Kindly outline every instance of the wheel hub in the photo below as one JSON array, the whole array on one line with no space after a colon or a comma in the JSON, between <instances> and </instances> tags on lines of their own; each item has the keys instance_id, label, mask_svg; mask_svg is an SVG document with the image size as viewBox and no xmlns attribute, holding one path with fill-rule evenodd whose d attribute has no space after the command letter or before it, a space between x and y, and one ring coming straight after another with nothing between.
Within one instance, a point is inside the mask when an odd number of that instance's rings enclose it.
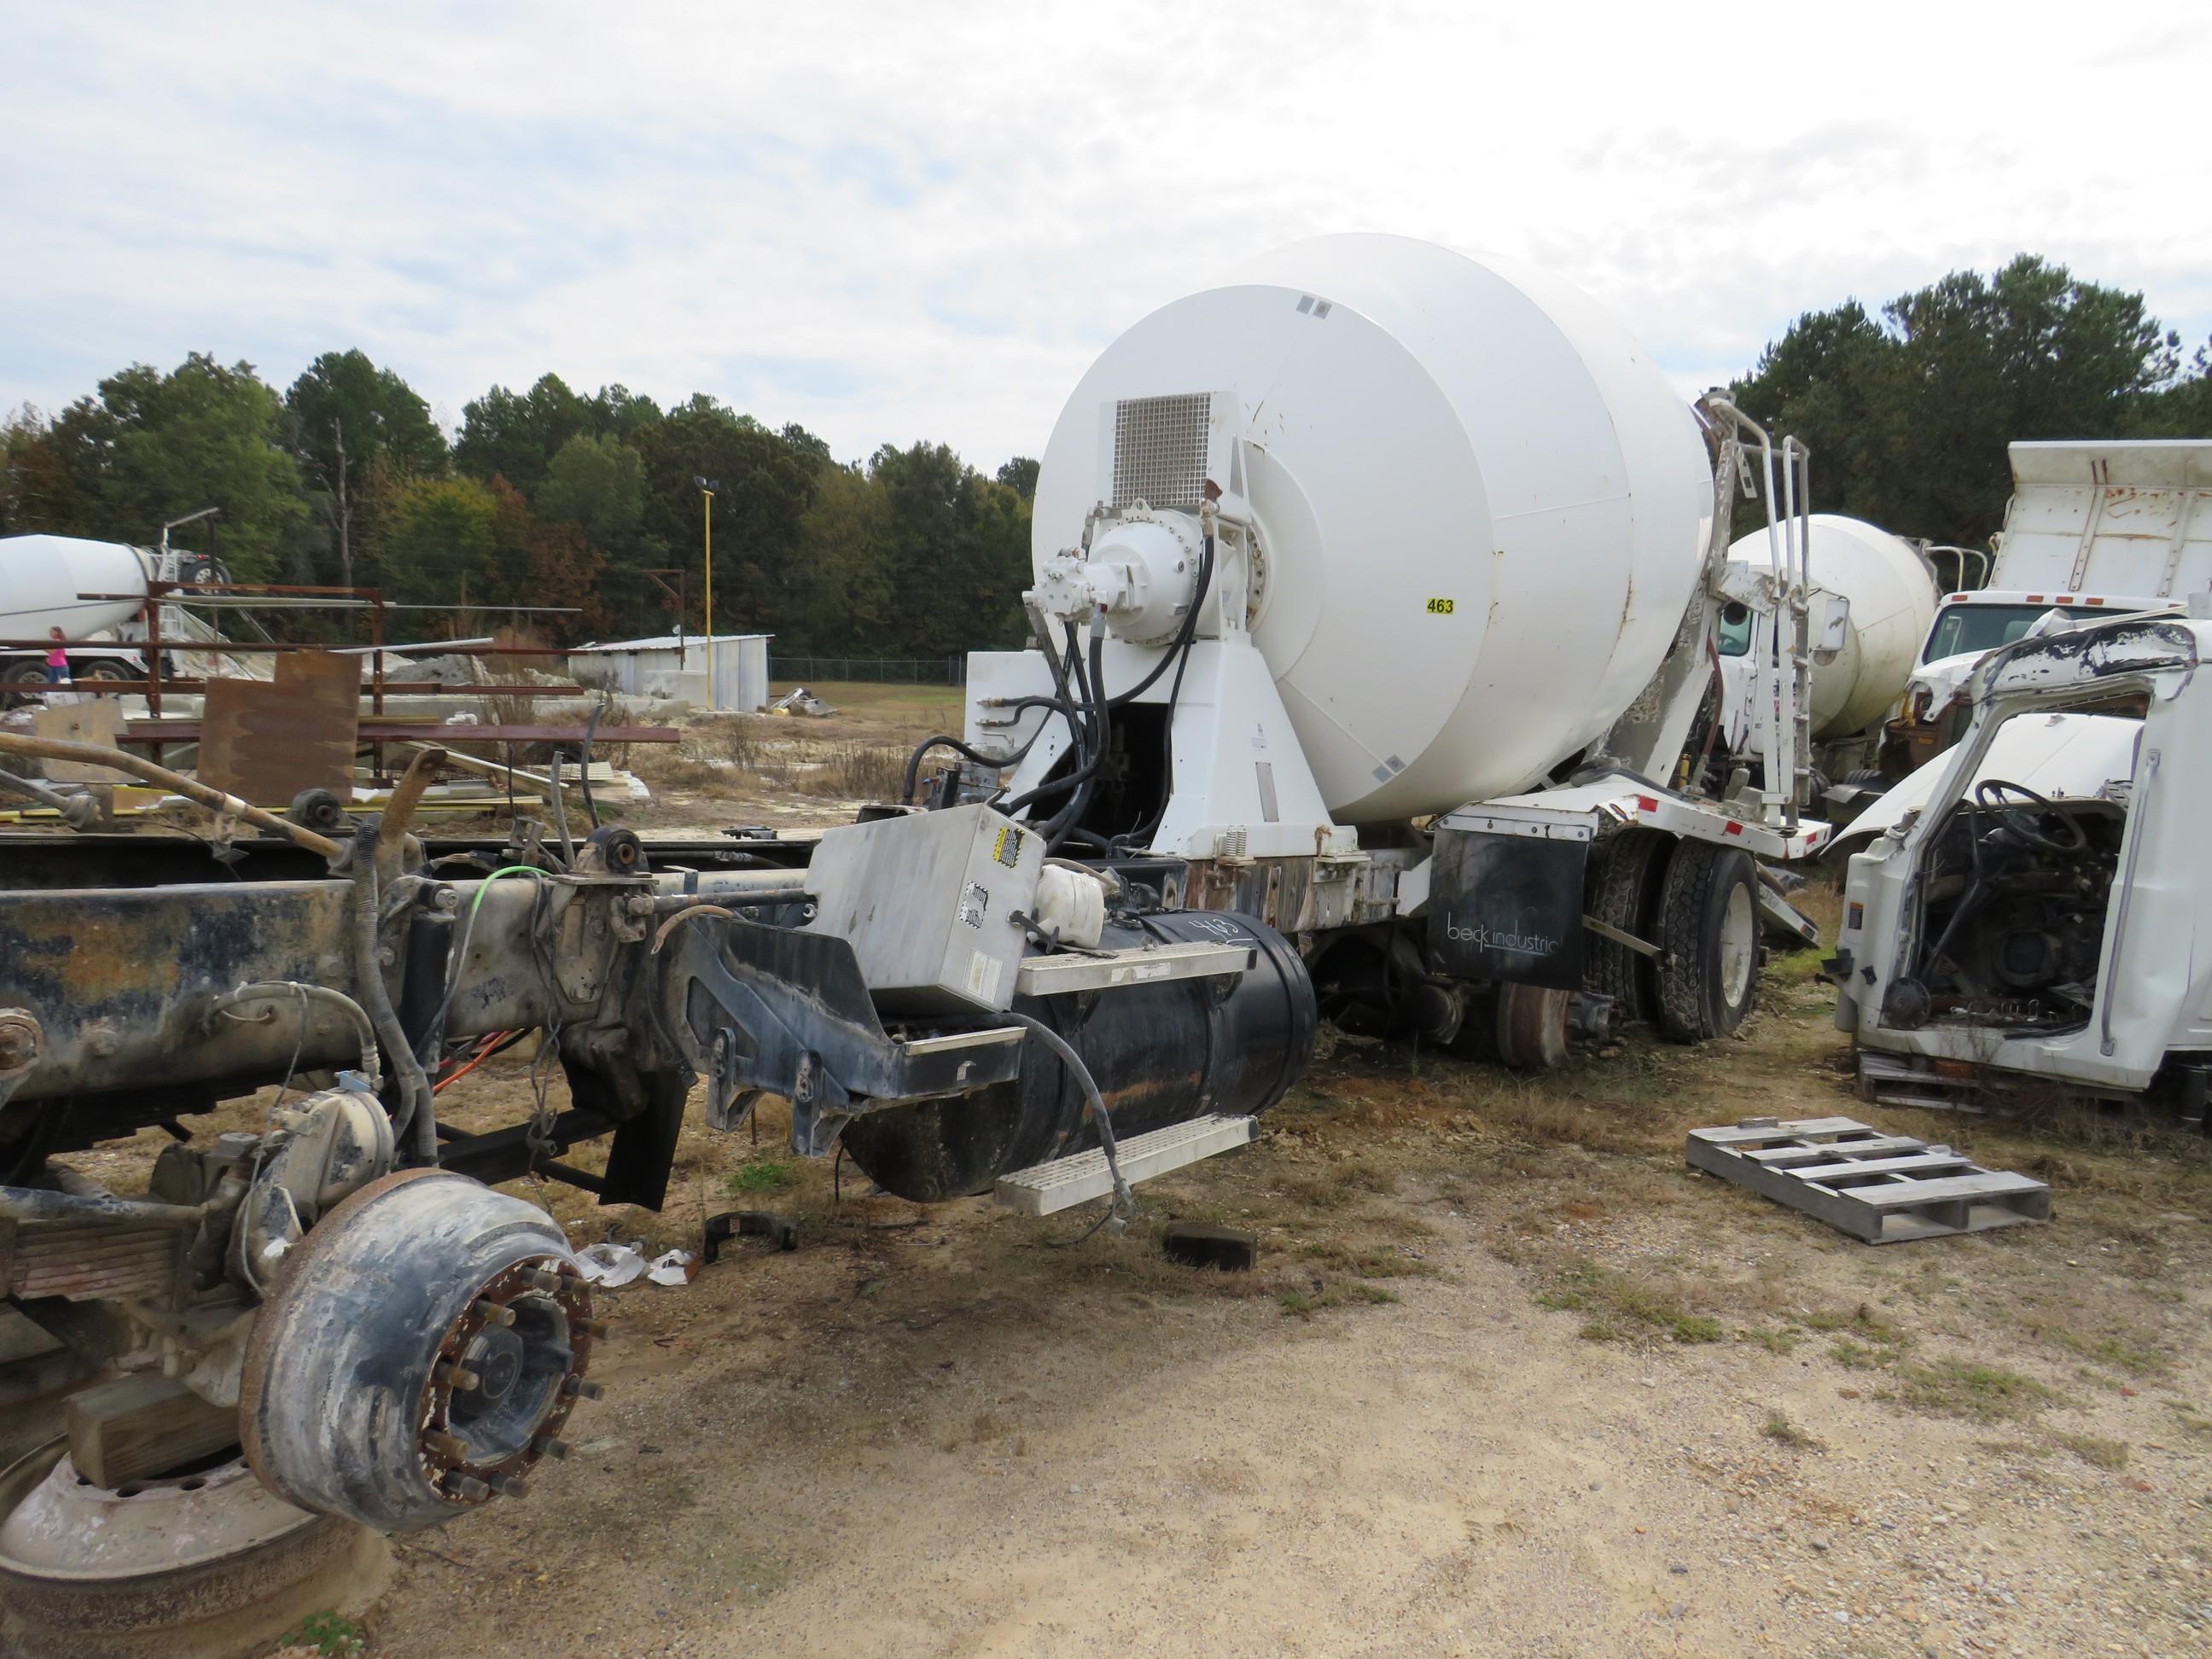
<instances>
[{"instance_id":1,"label":"wheel hub","mask_svg":"<svg viewBox=\"0 0 2212 1659\"><path fill-rule=\"evenodd\" d=\"M300 1507L395 1532L435 1524L498 1496L522 1496L527 1473L542 1459L566 1455L558 1436L576 1403L599 1392L585 1376L599 1327L592 1316L591 1295L557 1227L542 1210L447 1171L405 1170L362 1188L309 1233L256 1322L241 1386L241 1425L249 1461L270 1487Z\"/></svg>"}]
</instances>

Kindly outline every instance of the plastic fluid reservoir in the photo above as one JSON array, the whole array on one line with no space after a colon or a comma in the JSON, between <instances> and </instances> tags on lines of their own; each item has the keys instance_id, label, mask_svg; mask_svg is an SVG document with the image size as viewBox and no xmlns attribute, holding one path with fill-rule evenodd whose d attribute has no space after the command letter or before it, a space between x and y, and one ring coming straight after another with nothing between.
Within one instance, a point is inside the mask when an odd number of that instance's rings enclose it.
<instances>
[{"instance_id":1,"label":"plastic fluid reservoir","mask_svg":"<svg viewBox=\"0 0 2212 1659\"><path fill-rule=\"evenodd\" d=\"M1565 283L1520 264L1387 235L1351 234L1303 241L1256 258L1239 280L1173 301L1131 326L1092 366L1066 404L1043 458L1032 522L1036 564L1078 544L1093 504L1109 499L1116 408L1124 400L1209 393L1230 412L1264 548L1250 623L1332 815L1341 823L1424 814L1527 787L1604 732L1650 679L1669 647L1698 575L1713 486L1706 452L1690 407L1620 325Z\"/></svg>"}]
</instances>

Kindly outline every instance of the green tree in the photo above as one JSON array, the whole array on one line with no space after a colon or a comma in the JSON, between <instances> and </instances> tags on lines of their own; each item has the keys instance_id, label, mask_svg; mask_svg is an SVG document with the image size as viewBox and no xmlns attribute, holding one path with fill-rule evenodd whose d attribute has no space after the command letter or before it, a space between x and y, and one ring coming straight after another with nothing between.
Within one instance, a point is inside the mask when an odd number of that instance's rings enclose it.
<instances>
[{"instance_id":1,"label":"green tree","mask_svg":"<svg viewBox=\"0 0 2212 1659\"><path fill-rule=\"evenodd\" d=\"M996 472L996 483L1014 490L1024 501L1033 501L1041 464L1034 458L1017 456L1002 464Z\"/></svg>"},{"instance_id":2,"label":"green tree","mask_svg":"<svg viewBox=\"0 0 2212 1659\"><path fill-rule=\"evenodd\" d=\"M395 372L378 366L359 349L324 353L292 384L284 398L293 422L293 445L312 496L330 526L337 555L336 578L343 585L355 585L353 551L357 512L368 476L380 469L404 477L434 477L445 471L448 447L422 398Z\"/></svg>"},{"instance_id":3,"label":"green tree","mask_svg":"<svg viewBox=\"0 0 2212 1659\"><path fill-rule=\"evenodd\" d=\"M1021 635L1020 593L1030 578L1028 541L1029 505L1010 487L980 477L945 445L919 442L906 450L886 445L871 459L870 478L884 491L890 530L890 573L896 614L895 648L915 656L951 655L978 646L1018 643Z\"/></svg>"},{"instance_id":4,"label":"green tree","mask_svg":"<svg viewBox=\"0 0 2212 1659\"><path fill-rule=\"evenodd\" d=\"M1740 408L1776 431L1796 434L1811 448L1814 506L1861 515L1899 533L1967 544L1981 544L1999 525L2010 486L2006 447L2014 440L2117 437L2130 428L2145 401L2174 377L2179 342L2148 313L2142 295L2079 280L2065 268L2023 253L1991 276L1964 270L1888 303L1877 323L1856 301L1802 317L1731 392Z\"/></svg>"},{"instance_id":5,"label":"green tree","mask_svg":"<svg viewBox=\"0 0 2212 1659\"><path fill-rule=\"evenodd\" d=\"M813 498L818 461L812 453L703 393L687 401L670 409L639 444L647 481L643 531L669 550L669 562L698 569L702 540L702 498L696 480L704 477L715 483L712 505L716 628L790 634L801 625L812 578L799 560L799 524Z\"/></svg>"},{"instance_id":6,"label":"green tree","mask_svg":"<svg viewBox=\"0 0 2212 1659\"><path fill-rule=\"evenodd\" d=\"M52 441L51 425L35 407L26 404L0 422L0 535L65 530L74 523L77 511L71 477Z\"/></svg>"},{"instance_id":7,"label":"green tree","mask_svg":"<svg viewBox=\"0 0 2212 1659\"><path fill-rule=\"evenodd\" d=\"M497 386L464 406L462 427L453 447L453 463L459 471L481 480L501 476L529 498L546 476L552 458L569 439L592 428L593 406L550 373L521 394Z\"/></svg>"},{"instance_id":8,"label":"green tree","mask_svg":"<svg viewBox=\"0 0 2212 1659\"><path fill-rule=\"evenodd\" d=\"M491 486L469 477L414 479L398 483L378 515L380 528L371 544L380 584L389 599L404 604L453 605L459 602L465 573L471 584L471 602L492 598L499 574L494 560L498 544L495 522L501 505Z\"/></svg>"},{"instance_id":9,"label":"green tree","mask_svg":"<svg viewBox=\"0 0 2212 1659\"><path fill-rule=\"evenodd\" d=\"M611 552L633 553L641 540L644 503L644 466L637 452L615 437L582 434L569 439L555 455L538 493L537 511L539 518L573 523L594 544Z\"/></svg>"},{"instance_id":10,"label":"green tree","mask_svg":"<svg viewBox=\"0 0 2212 1659\"><path fill-rule=\"evenodd\" d=\"M798 557L807 577L795 624L790 627L781 648L823 653L865 653L878 651L894 635L897 622L890 568L892 541L888 495L856 465L827 466L817 471L816 495L800 521Z\"/></svg>"},{"instance_id":11,"label":"green tree","mask_svg":"<svg viewBox=\"0 0 2212 1659\"><path fill-rule=\"evenodd\" d=\"M197 352L168 375L146 365L135 365L100 381L96 395L75 403L54 422L47 438L69 477L70 530L78 534L143 543L155 539L162 523L211 505L222 510L212 537L235 580L270 580L297 544L310 514L297 463L284 444L287 423L281 398L245 362L228 367Z\"/></svg>"},{"instance_id":12,"label":"green tree","mask_svg":"<svg viewBox=\"0 0 2212 1659\"><path fill-rule=\"evenodd\" d=\"M2187 373L2144 399L2136 412L2133 428L2137 435L2156 438L2212 438L2212 341L2196 350Z\"/></svg>"}]
</instances>

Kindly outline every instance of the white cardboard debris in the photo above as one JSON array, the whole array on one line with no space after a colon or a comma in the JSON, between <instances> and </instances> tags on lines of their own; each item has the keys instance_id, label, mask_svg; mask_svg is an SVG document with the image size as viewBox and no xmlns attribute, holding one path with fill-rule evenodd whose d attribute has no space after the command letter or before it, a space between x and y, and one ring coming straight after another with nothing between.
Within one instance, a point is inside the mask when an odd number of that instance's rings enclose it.
<instances>
[{"instance_id":1,"label":"white cardboard debris","mask_svg":"<svg viewBox=\"0 0 2212 1659\"><path fill-rule=\"evenodd\" d=\"M648 1262L642 1254L642 1240L623 1243L611 1241L589 1246L577 1254L580 1273L587 1282L615 1289L642 1277L657 1285L677 1287L688 1285L697 1270L695 1254L680 1249L672 1249Z\"/></svg>"}]
</instances>

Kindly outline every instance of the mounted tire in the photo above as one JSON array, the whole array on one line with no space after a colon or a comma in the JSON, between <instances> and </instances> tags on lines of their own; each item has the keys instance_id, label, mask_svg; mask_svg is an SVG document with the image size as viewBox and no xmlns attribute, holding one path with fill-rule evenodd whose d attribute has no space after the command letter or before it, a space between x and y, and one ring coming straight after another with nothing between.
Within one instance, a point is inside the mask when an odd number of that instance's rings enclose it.
<instances>
[{"instance_id":1,"label":"mounted tire","mask_svg":"<svg viewBox=\"0 0 2212 1659\"><path fill-rule=\"evenodd\" d=\"M1618 833L1597 848L1588 886L1588 913L1598 921L1644 939L1650 939L1659 881L1672 842L1654 830L1634 829ZM1601 935L1590 934L1585 939L1585 989L1615 1000L1622 1023L1650 1018L1656 999L1649 958Z\"/></svg>"},{"instance_id":2,"label":"mounted tire","mask_svg":"<svg viewBox=\"0 0 2212 1659\"><path fill-rule=\"evenodd\" d=\"M246 1458L263 1483L294 1505L316 1514L342 1516L381 1532L401 1532L441 1522L512 1490L553 1445L575 1401L597 1391L583 1381L595 1333L590 1294L559 1226L533 1205L433 1167L400 1171L368 1183L337 1205L285 1258L252 1330L240 1384L240 1431Z\"/></svg>"},{"instance_id":3,"label":"mounted tire","mask_svg":"<svg viewBox=\"0 0 2212 1659\"><path fill-rule=\"evenodd\" d=\"M1750 857L1740 849L1686 839L1676 846L1667 865L1657 905L1655 942L1667 953L1656 965L1656 1017L1661 1031L1670 1041L1688 1043L1735 1033L1749 1011L1756 991L1759 929L1756 872Z\"/></svg>"}]
</instances>

